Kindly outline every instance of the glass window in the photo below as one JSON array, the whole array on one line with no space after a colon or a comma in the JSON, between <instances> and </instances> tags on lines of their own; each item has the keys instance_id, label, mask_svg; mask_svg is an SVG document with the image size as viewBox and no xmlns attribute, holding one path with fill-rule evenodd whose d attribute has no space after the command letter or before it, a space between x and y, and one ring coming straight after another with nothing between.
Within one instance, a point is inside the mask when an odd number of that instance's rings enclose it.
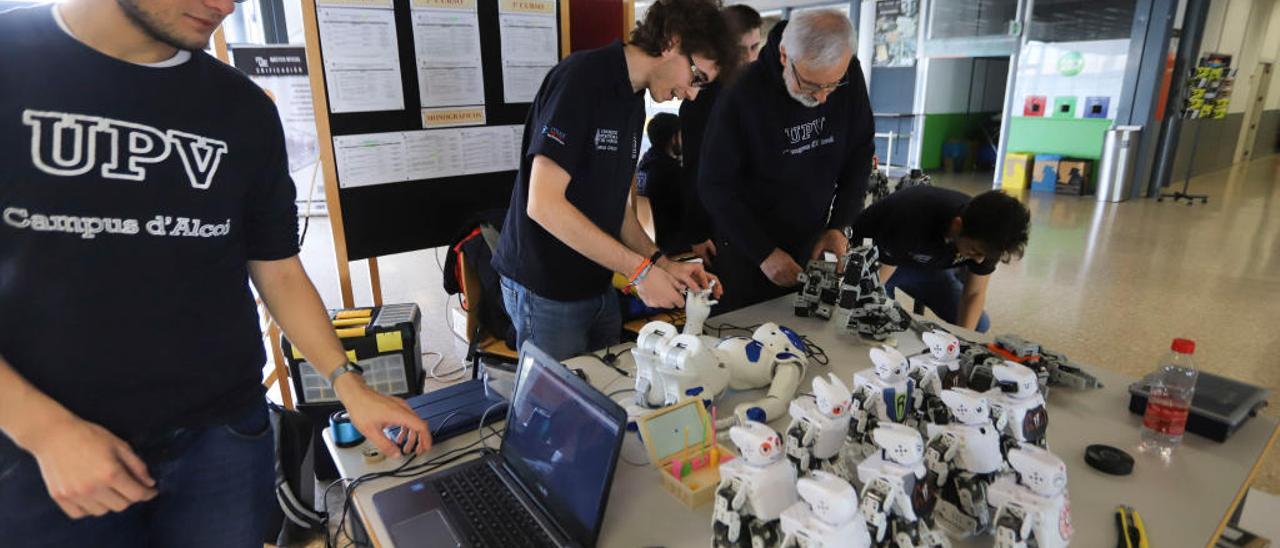
<instances>
[{"instance_id":1,"label":"glass window","mask_svg":"<svg viewBox=\"0 0 1280 548\"><path fill-rule=\"evenodd\" d=\"M932 4L931 24L929 38L934 39L961 38L988 36L1003 36L1009 33L1010 24L1017 16L1017 0L935 0Z\"/></svg>"},{"instance_id":2,"label":"glass window","mask_svg":"<svg viewBox=\"0 0 1280 548\"><path fill-rule=\"evenodd\" d=\"M1135 8L1135 0L1035 0L1028 30L1028 40L1047 42L1066 42L1130 38Z\"/></svg>"}]
</instances>

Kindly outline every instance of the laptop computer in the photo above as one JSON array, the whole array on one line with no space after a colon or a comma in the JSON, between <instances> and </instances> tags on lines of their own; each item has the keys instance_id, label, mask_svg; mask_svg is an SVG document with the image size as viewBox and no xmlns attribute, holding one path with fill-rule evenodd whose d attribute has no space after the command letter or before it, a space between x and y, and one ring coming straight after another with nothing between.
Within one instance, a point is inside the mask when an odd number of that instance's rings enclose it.
<instances>
[{"instance_id":1,"label":"laptop computer","mask_svg":"<svg viewBox=\"0 0 1280 548\"><path fill-rule=\"evenodd\" d=\"M595 546L625 431L626 415L622 408L533 345L526 343L521 349L515 389L508 407L506 428L498 452L374 494L373 502L396 547L475 548L525 546Z\"/></svg>"}]
</instances>

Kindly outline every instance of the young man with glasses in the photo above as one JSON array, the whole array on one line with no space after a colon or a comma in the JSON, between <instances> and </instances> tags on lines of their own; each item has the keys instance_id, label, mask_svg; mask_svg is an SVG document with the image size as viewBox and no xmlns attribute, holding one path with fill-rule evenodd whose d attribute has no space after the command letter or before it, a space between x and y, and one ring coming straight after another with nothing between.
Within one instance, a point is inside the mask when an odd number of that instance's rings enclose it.
<instances>
[{"instance_id":1,"label":"young man with glasses","mask_svg":"<svg viewBox=\"0 0 1280 548\"><path fill-rule=\"evenodd\" d=\"M776 26L760 59L746 69L739 82L723 94L712 113L702 152L698 192L711 217L718 253L713 270L727 286L718 311L731 310L792 292L805 263L828 252L843 256L849 244L842 231L862 209L874 146L874 126L863 76L853 54L853 28L846 16L832 9L802 11Z\"/></svg>"},{"instance_id":2,"label":"young man with glasses","mask_svg":"<svg viewBox=\"0 0 1280 548\"><path fill-rule=\"evenodd\" d=\"M407 445L424 453L430 443L426 425L404 402L371 390L347 357L298 258L296 207L278 114L264 92L236 70L203 53L212 32L234 8L232 0L68 0L0 13L0 151L0 255L0 544L28 546L133 546L260 547L274 499L275 463L272 429L261 383L265 355L250 280L288 336L332 384L357 428L383 452L400 451L381 432L394 424L412 433Z\"/></svg>"},{"instance_id":3,"label":"young man with glasses","mask_svg":"<svg viewBox=\"0 0 1280 548\"><path fill-rule=\"evenodd\" d=\"M852 226L853 242L871 238L879 250L881 261L880 277L892 297L896 288L905 291L918 303L925 305L947 323L986 333L990 323L984 308L989 280L998 263L1021 257L1028 240L1030 213L1018 200L1000 191L988 191L974 197L952 190L929 186L918 186L901 190L870 206L859 215Z\"/></svg>"},{"instance_id":4,"label":"young man with glasses","mask_svg":"<svg viewBox=\"0 0 1280 548\"><path fill-rule=\"evenodd\" d=\"M644 303L655 308L683 307L685 289L702 290L715 280L699 264L675 262L665 257L644 231L629 204L644 117L644 90L656 101L695 98L701 86L722 77L736 65L737 49L719 14L719 4L710 0L657 0L626 42L573 54L550 71L534 100L522 141L524 153L493 265L502 277L504 304L515 326L517 345L530 340L558 359L616 344L620 335L621 319L616 295L610 283L613 273L623 274Z\"/></svg>"},{"instance_id":5,"label":"young man with glasses","mask_svg":"<svg viewBox=\"0 0 1280 548\"><path fill-rule=\"evenodd\" d=\"M683 201L681 216L683 246L699 257L707 268L713 268L717 249L713 238L710 219L697 193L697 184L703 139L710 114L724 86L718 82L713 82L702 89L696 98L682 101L678 112L682 128L682 159L680 189ZM722 15L732 34L738 37L739 61L744 65L757 59L763 46L763 38L761 34L762 18L756 10L744 4L726 6L722 11Z\"/></svg>"}]
</instances>

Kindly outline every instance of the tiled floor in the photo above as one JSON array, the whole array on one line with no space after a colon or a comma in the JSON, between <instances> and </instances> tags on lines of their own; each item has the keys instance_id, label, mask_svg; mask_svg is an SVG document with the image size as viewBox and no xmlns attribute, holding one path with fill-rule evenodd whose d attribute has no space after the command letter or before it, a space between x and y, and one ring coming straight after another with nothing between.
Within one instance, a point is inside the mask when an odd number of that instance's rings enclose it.
<instances>
[{"instance_id":1,"label":"tiled floor","mask_svg":"<svg viewBox=\"0 0 1280 548\"><path fill-rule=\"evenodd\" d=\"M1015 332L1083 362L1138 376L1151 370L1175 336L1194 338L1198 344L1196 358L1201 368L1265 386L1280 394L1280 268L1280 156L1272 156L1192 180L1192 191L1209 193L1210 203L1193 207L1148 199L1103 205L1092 199L1033 193L1023 196L1032 212L1031 242L1022 261L1000 267L992 282L988 305L995 332ZM464 351L457 348L445 317L446 299L433 249L384 257L379 260L385 302L417 301L424 309L424 348L444 353L441 372L456 368ZM327 218L313 219L302 258L329 306L340 305ZM990 175L936 175L934 183L976 194L990 187ZM1255 487L1280 495L1280 448L1271 449ZM367 274L362 263L352 263L358 304L369 304ZM1280 403L1264 412L1280 417Z\"/></svg>"}]
</instances>

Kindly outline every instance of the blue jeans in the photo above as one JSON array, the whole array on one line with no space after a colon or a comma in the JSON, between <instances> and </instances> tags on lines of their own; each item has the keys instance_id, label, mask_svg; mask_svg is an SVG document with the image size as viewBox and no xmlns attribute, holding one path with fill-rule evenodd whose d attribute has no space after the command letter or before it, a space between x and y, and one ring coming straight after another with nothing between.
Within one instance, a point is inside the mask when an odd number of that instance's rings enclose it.
<instances>
[{"instance_id":1,"label":"blue jeans","mask_svg":"<svg viewBox=\"0 0 1280 548\"><path fill-rule=\"evenodd\" d=\"M890 297L894 297L895 289L902 289L914 299L930 309L945 322L956 324L959 304L963 293L964 283L960 276L962 272L967 273L967 267L957 267L943 270L925 269L907 266L899 266L884 284ZM975 331L985 333L989 328L990 323L988 315L983 311Z\"/></svg>"},{"instance_id":2,"label":"blue jeans","mask_svg":"<svg viewBox=\"0 0 1280 548\"><path fill-rule=\"evenodd\" d=\"M555 359L562 361L579 354L615 345L620 341L621 321L617 296L611 288L603 292L600 296L576 301L560 301L539 296L515 281L504 276L501 281L505 309L512 320L516 335L517 348L528 340Z\"/></svg>"},{"instance_id":3,"label":"blue jeans","mask_svg":"<svg viewBox=\"0 0 1280 548\"><path fill-rule=\"evenodd\" d=\"M50 499L35 457L14 445L6 436L0 434L0 544L27 547L93 546L98 547L262 547L267 516L274 499L274 441L265 402L226 425L200 429L177 429L131 444L157 483L158 495L152 500L134 504L122 512L72 520Z\"/></svg>"}]
</instances>

